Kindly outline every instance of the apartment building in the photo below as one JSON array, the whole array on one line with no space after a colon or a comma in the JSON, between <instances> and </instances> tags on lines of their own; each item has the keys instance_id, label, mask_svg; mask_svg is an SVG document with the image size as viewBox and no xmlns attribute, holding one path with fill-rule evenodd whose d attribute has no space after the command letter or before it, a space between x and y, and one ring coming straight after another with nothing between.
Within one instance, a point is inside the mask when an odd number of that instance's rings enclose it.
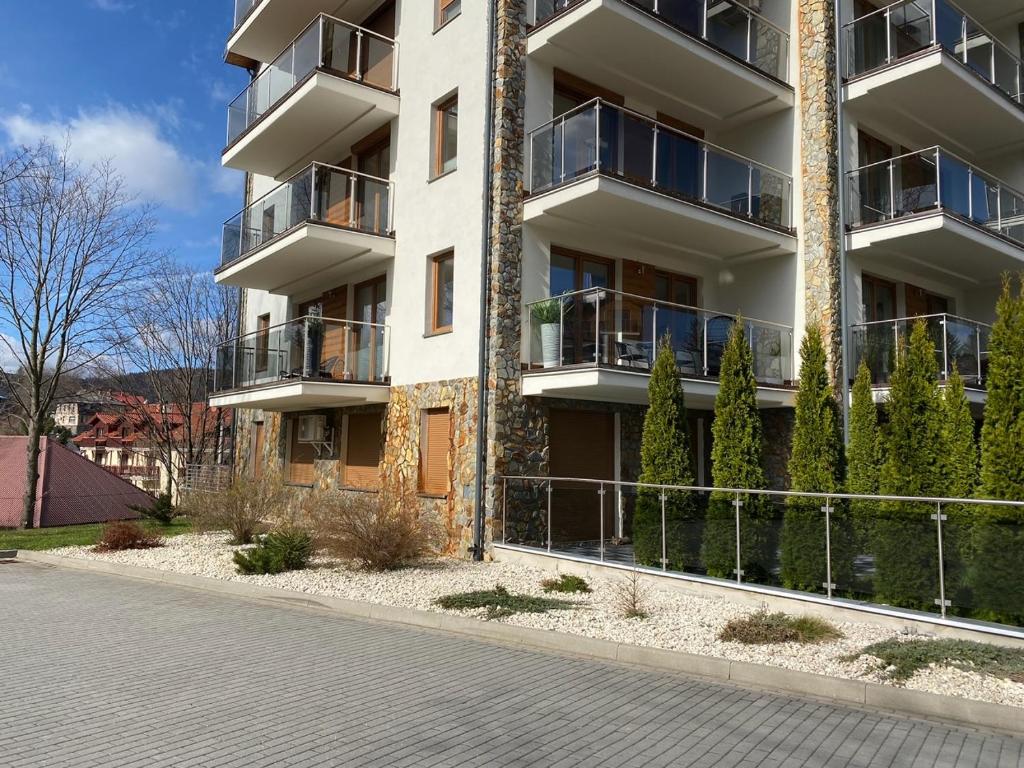
<instances>
[{"instance_id":1,"label":"apartment building","mask_svg":"<svg viewBox=\"0 0 1024 768\"><path fill-rule=\"evenodd\" d=\"M244 289L242 335L220 347L214 405L237 408L237 467L243 473L279 472L287 483L371 492L386 478L416 484L425 507L441 514L458 551L486 546L503 502L501 477L509 474L635 480L650 366L656 342L670 333L689 406L698 483L710 483L710 429L722 348L731 329L740 322L753 350L769 477L784 487L800 338L811 321L825 329L832 373L841 391L861 357L870 360L881 400L887 384L888 352L911 316L930 315L944 372L955 362L983 403L986 325L992 318L1000 274L1024 261L1024 178L1020 0L907 1L886 7L866 0L449 0L238 0L226 61L252 70L252 83L230 106L224 164L248 172L245 208L226 223L218 282ZM580 512L572 534L592 539L600 518ZM628 509L607 518L617 535L629 537ZM567 487L556 491L563 513L577 503Z\"/></svg>"}]
</instances>

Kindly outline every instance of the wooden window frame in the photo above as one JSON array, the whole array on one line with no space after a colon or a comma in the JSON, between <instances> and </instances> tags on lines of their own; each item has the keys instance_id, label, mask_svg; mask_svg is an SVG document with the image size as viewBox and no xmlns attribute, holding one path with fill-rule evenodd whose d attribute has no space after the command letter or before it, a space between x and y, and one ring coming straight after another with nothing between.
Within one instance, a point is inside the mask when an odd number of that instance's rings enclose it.
<instances>
[{"instance_id":1,"label":"wooden window frame","mask_svg":"<svg viewBox=\"0 0 1024 768\"><path fill-rule=\"evenodd\" d=\"M692 286L693 297L695 297L694 304L688 305L700 310L701 303L699 291L699 283L696 277L688 274L675 272L658 268L655 268L655 280L660 277L669 280L670 293L674 282L686 283ZM677 304L673 298L664 301L673 304Z\"/></svg>"},{"instance_id":2,"label":"wooden window frame","mask_svg":"<svg viewBox=\"0 0 1024 768\"><path fill-rule=\"evenodd\" d=\"M342 468L343 485L347 488L368 491L377 491L381 488L380 465L383 454L381 442L381 426L383 419L383 413L376 411L351 414L345 415L344 444L344 460ZM366 484L351 481L349 473L351 455L352 423L353 418L358 419L373 419L376 425L377 443L377 473L373 482Z\"/></svg>"},{"instance_id":3,"label":"wooden window frame","mask_svg":"<svg viewBox=\"0 0 1024 768\"><path fill-rule=\"evenodd\" d=\"M457 92L433 105L434 143L433 150L434 156L432 174L433 179L452 173L458 169L458 148L457 144L458 124L458 111L459 97ZM445 139L445 118L453 107L455 108L456 134L456 142L455 153L453 157L454 165L449 169L445 169L444 153L447 145Z\"/></svg>"},{"instance_id":4,"label":"wooden window frame","mask_svg":"<svg viewBox=\"0 0 1024 768\"><path fill-rule=\"evenodd\" d=\"M453 328L453 320L444 326L439 323L439 317L441 309L440 296L439 292L441 267L445 262L452 262L452 292L454 292L454 250L451 249L431 257L431 297L430 320L430 334L439 334L451 332ZM454 316L454 294L452 311Z\"/></svg>"},{"instance_id":5,"label":"wooden window frame","mask_svg":"<svg viewBox=\"0 0 1024 768\"><path fill-rule=\"evenodd\" d=\"M451 491L451 466L454 443L452 431L453 427L451 407L444 406L435 408L421 409L420 414L420 433L419 444L420 450L418 480L418 488L421 495L441 497L447 497ZM430 450L428 428L428 420L430 416L443 413L447 416L448 432L445 449L446 461L446 474L442 485L436 485L428 483L427 472L427 460Z\"/></svg>"},{"instance_id":6,"label":"wooden window frame","mask_svg":"<svg viewBox=\"0 0 1024 768\"><path fill-rule=\"evenodd\" d=\"M616 261L612 259L587 252L575 250L552 244L550 251L552 256L559 256L574 259L574 286L572 293L588 289L582 288L583 268L584 261L590 261L604 264L609 267L609 284L606 289L612 291L617 290Z\"/></svg>"},{"instance_id":7,"label":"wooden window frame","mask_svg":"<svg viewBox=\"0 0 1024 768\"><path fill-rule=\"evenodd\" d=\"M312 487L316 480L316 458L315 451L310 464L311 470L310 482L304 482L292 478L293 460L293 448L298 445L297 435L299 419L308 413L291 413L286 420L287 432L287 440L285 462L285 485L300 487Z\"/></svg>"},{"instance_id":8,"label":"wooden window frame","mask_svg":"<svg viewBox=\"0 0 1024 768\"><path fill-rule=\"evenodd\" d=\"M435 27L435 31L439 30L461 15L461 8L462 0L436 0ZM454 14L445 19L445 12L453 5L458 5Z\"/></svg>"},{"instance_id":9,"label":"wooden window frame","mask_svg":"<svg viewBox=\"0 0 1024 768\"><path fill-rule=\"evenodd\" d=\"M868 284L874 285L875 289L883 288L888 290L890 294L894 317L881 320L871 317L865 316L862 321L866 323L873 322L881 322L894 320L898 318L899 311L897 285L895 282L867 273L862 273L862 306L867 308L869 314L873 314L873 307L867 304L863 299L866 292L864 287Z\"/></svg>"},{"instance_id":10,"label":"wooden window frame","mask_svg":"<svg viewBox=\"0 0 1024 768\"><path fill-rule=\"evenodd\" d=\"M267 373L269 365L269 341L270 313L257 316L256 323L257 328L256 332L254 356L254 366L257 373Z\"/></svg>"}]
</instances>

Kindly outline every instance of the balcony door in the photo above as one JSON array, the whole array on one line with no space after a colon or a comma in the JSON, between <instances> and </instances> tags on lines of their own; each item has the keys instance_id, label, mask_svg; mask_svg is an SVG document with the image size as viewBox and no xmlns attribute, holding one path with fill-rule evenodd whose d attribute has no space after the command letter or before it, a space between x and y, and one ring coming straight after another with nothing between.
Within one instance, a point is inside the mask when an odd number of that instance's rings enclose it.
<instances>
[{"instance_id":1,"label":"balcony door","mask_svg":"<svg viewBox=\"0 0 1024 768\"><path fill-rule=\"evenodd\" d=\"M363 230L384 235L389 228L387 221L389 202L388 197L389 191L387 185L361 178L357 180L357 203L356 207L358 227ZM354 148L356 168L360 173L386 180L390 175L391 137L390 125L376 132Z\"/></svg>"},{"instance_id":2,"label":"balcony door","mask_svg":"<svg viewBox=\"0 0 1024 768\"><path fill-rule=\"evenodd\" d=\"M883 221L889 217L892 204L889 165L883 162L893 157L892 145L863 131L858 131L858 167L864 169L857 176L855 193L859 202L856 224L869 224Z\"/></svg>"},{"instance_id":3,"label":"balcony door","mask_svg":"<svg viewBox=\"0 0 1024 768\"><path fill-rule=\"evenodd\" d=\"M606 346L611 342L615 324L608 319L613 316L614 300L606 291L589 289L614 288L615 270L613 261L592 255L552 246L550 273L550 295L554 297L572 293L576 295L562 299L561 339L562 349L561 365L607 361Z\"/></svg>"},{"instance_id":4,"label":"balcony door","mask_svg":"<svg viewBox=\"0 0 1024 768\"><path fill-rule=\"evenodd\" d=\"M360 381L381 381L383 377L384 351L384 339L383 326L386 315L386 276L382 275L355 286L354 320L359 323L375 325L356 325L353 332L356 352L355 371L355 378Z\"/></svg>"}]
</instances>

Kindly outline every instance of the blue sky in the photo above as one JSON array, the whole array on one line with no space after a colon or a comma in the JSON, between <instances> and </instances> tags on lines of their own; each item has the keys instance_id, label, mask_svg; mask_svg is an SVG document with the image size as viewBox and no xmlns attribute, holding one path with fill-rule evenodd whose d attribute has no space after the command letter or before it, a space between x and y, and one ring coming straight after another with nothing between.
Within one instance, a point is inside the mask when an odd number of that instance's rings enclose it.
<instances>
[{"instance_id":1,"label":"blue sky","mask_svg":"<svg viewBox=\"0 0 1024 768\"><path fill-rule=\"evenodd\" d=\"M178 259L201 268L213 267L219 256L220 225L242 206L242 174L220 168L219 159L225 140L226 105L248 82L244 70L224 64L221 57L231 24L233 3L223 0L3 0L4 23L0 33L0 144L33 143L45 135L60 141L70 131L73 152L85 163L110 157L133 194L159 206L155 247L172 251Z\"/></svg>"}]
</instances>

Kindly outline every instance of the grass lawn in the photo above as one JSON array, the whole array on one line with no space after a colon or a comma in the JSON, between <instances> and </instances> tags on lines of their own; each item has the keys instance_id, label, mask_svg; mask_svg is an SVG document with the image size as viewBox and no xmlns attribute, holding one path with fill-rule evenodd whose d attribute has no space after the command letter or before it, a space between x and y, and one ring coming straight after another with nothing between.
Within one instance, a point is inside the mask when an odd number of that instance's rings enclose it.
<instances>
[{"instance_id":1,"label":"grass lawn","mask_svg":"<svg viewBox=\"0 0 1024 768\"><path fill-rule=\"evenodd\" d=\"M83 525L25 530L0 530L0 550L47 550L67 546L80 546L93 545L99 540L103 524L87 524ZM179 518L172 524L166 527L151 521L139 521L142 526L156 534L167 537L188 533L191 529L190 523L185 518Z\"/></svg>"}]
</instances>

